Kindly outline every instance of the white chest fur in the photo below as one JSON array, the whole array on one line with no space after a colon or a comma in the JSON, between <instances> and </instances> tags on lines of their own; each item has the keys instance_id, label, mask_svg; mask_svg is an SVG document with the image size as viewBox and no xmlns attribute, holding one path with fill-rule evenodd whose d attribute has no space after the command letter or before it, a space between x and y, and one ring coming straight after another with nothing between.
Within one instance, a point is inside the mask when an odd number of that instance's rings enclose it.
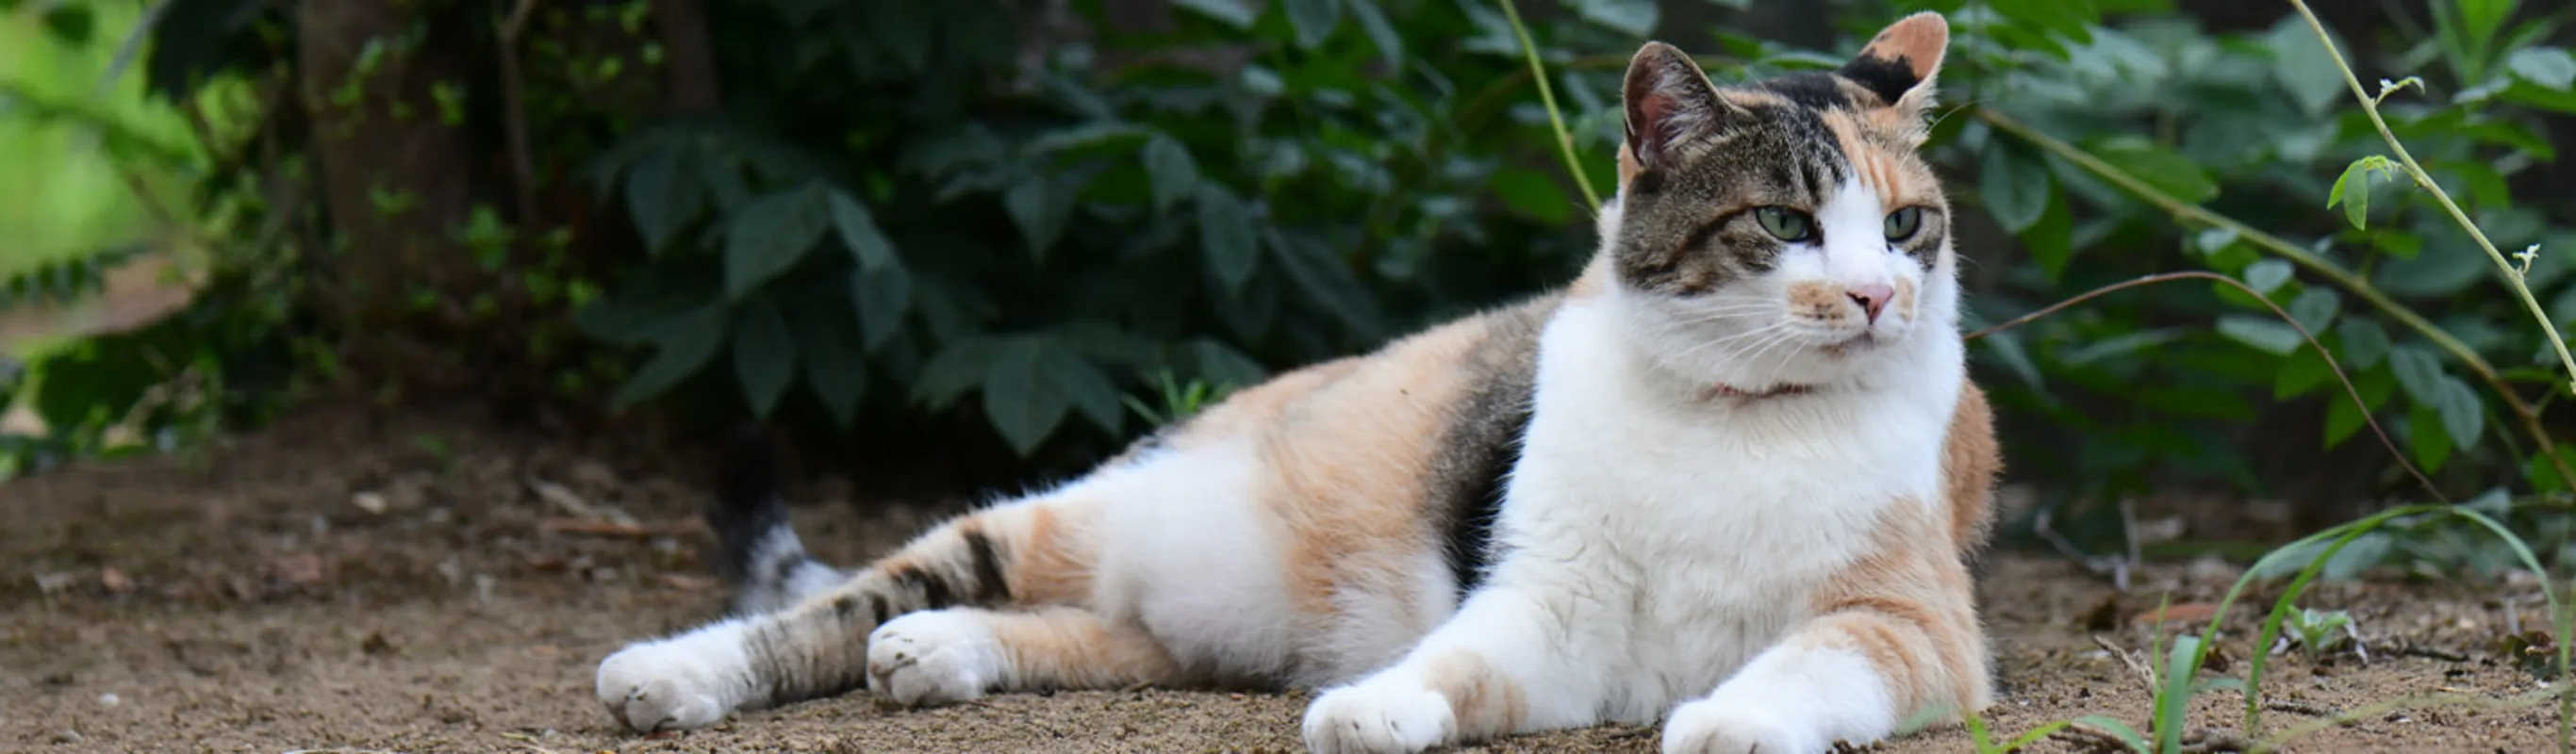
<instances>
[{"instance_id":1,"label":"white chest fur","mask_svg":"<svg viewBox=\"0 0 2576 754\"><path fill-rule=\"evenodd\" d=\"M1678 382L1649 371L1623 334L1615 308L1596 300L1566 305L1542 337L1536 412L1504 509L1502 541L1510 547L1494 579L1561 601L1571 637L1602 652L1604 713L1617 719L1648 720L1674 702L1706 692L1807 615L1808 596L1827 578L1863 554L1886 505L1938 505L1941 448L1963 373L1958 342L1934 329L1866 357L1896 372L1808 394L1743 401L1699 398Z\"/></svg>"}]
</instances>

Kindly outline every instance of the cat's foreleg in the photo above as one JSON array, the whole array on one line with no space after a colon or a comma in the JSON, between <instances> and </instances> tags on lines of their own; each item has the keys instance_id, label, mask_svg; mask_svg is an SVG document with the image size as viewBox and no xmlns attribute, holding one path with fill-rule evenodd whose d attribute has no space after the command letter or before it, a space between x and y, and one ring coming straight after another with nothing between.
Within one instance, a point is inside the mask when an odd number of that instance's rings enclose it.
<instances>
[{"instance_id":1,"label":"cat's foreleg","mask_svg":"<svg viewBox=\"0 0 2576 754\"><path fill-rule=\"evenodd\" d=\"M1862 568L1829 590L1817 616L1759 655L1709 695L1676 708L1664 725L1662 750L1668 754L1823 754L1838 740L1857 746L1886 738L1917 717L1934 716L1937 722L1985 707L1991 692L1965 568L1956 561L1926 552L1923 562L1892 568Z\"/></svg>"},{"instance_id":2,"label":"cat's foreleg","mask_svg":"<svg viewBox=\"0 0 2576 754\"><path fill-rule=\"evenodd\" d=\"M1600 658L1587 656L1574 617L1583 610L1566 599L1550 599L1532 590L1497 584L1471 596L1452 617L1430 633L1398 663L1350 685L1326 690L1311 704L1304 719L1302 735L1307 748L1319 754L1412 753L1442 745L1472 742L1514 732L1577 726L1596 722Z\"/></svg>"}]
</instances>

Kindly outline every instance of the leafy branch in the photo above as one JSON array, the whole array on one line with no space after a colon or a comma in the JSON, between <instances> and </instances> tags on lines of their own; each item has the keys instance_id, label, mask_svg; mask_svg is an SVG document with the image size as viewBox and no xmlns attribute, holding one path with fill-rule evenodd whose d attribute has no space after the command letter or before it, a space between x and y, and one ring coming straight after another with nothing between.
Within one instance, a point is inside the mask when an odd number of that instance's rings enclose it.
<instances>
[{"instance_id":1,"label":"leafy branch","mask_svg":"<svg viewBox=\"0 0 2576 754\"><path fill-rule=\"evenodd\" d=\"M2576 355L2571 355L2564 339L2525 282L2525 272L2535 249L2516 255L2523 263L2518 266L2507 259L2479 228L2417 162L2388 126L2379 111L2379 103L2388 95L2419 79L2410 78L2403 82L2384 83L2380 94L2375 97L2367 93L2323 26L2302 0L2289 0L2318 36L2328 55L2361 105L2364 113L2396 156L2398 166L2420 187L2432 195L2458 225L2464 229L2505 275L2510 286L2543 330L2569 376L2571 388L2576 388ZM2356 167L2384 170L2387 158L2374 156L2355 163ZM2359 211L2350 215L2357 225L2363 219Z\"/></svg>"},{"instance_id":2,"label":"leafy branch","mask_svg":"<svg viewBox=\"0 0 2576 754\"><path fill-rule=\"evenodd\" d=\"M1973 117L2077 165L2134 196L2179 219L2223 229L2252 244L2307 269L2363 299L2454 357L2493 389L2524 428L2544 449L2557 447L2551 435L2541 423L2537 410L2509 387L2500 373L2473 349L2404 304L2398 302L2355 273L2296 244L2196 204L2185 202L2074 145L2042 132L1992 108L1975 107ZM2576 479L2566 461L2553 452L2545 455L2562 479Z\"/></svg>"},{"instance_id":3,"label":"leafy branch","mask_svg":"<svg viewBox=\"0 0 2576 754\"><path fill-rule=\"evenodd\" d=\"M2569 385L2576 388L2576 356L2571 356L2565 341L2528 286L2526 276L2530 262L2537 253L2537 246L2515 255L2520 265L2508 261L2481 229L2429 175L2393 133L2379 112L2380 101L2406 83L2384 83L2378 96L2368 94L2318 18L2303 0L2288 0L2316 35L2374 127L2396 156L2398 165L2418 186L2433 196L2458 226L2467 232L2503 274L2506 281L2548 338L2570 380ZM2576 616L2561 605L2554 585L2534 561L2534 574L2542 576L2542 592L2549 599L2558 631L2557 644L2558 675L2563 685L2569 678L2572 665L2571 649L2576 643L2569 635ZM2559 695L2558 736L2562 752L2576 748L2576 709L2576 692L2562 690ZM2542 453L2554 463L2559 463L2555 445L2542 438ZM2380 156L2375 164L2368 157L2354 165L2384 165L2387 159ZM2576 479L2567 475L2562 463L2560 479ZM2357 224L2363 216L2356 212L2351 215ZM2410 77L2407 81L2420 84L2420 80ZM2499 391L2511 396L2500 384Z\"/></svg>"}]
</instances>

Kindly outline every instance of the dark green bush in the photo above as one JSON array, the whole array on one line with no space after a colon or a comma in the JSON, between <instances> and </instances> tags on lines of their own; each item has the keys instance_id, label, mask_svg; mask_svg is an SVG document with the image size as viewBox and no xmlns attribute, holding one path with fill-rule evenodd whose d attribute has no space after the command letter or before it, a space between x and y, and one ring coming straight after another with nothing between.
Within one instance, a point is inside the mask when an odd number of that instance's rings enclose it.
<instances>
[{"instance_id":1,"label":"dark green bush","mask_svg":"<svg viewBox=\"0 0 2576 754\"><path fill-rule=\"evenodd\" d=\"M549 3L344 0L327 28L256 0L174 0L143 64L157 91L183 104L210 75L234 76L272 95L267 118L217 151L255 156L206 176L206 198L262 221L221 243L243 279L308 283L237 288L292 300L229 318L222 353L265 353L300 385L316 374L366 386L456 372L469 387L533 381L551 403L683 407L711 419L765 417L838 433L966 420L1015 454L1095 458L1187 396L1344 353L1569 278L1592 244L1583 187L1609 190L1621 68L1649 35L1698 51L1721 80L1838 64L1867 34L1912 9L1948 12L1954 31L1932 154L1958 204L1986 218L1961 226L1974 328L2092 287L2154 272L2201 267L2244 279L2317 333L2406 453L2454 496L2507 488L2564 497L2554 458L2576 465L2576 449L2555 443L2553 352L2461 230L2410 186L2346 166L2386 151L2322 48L2286 5L2135 0L1837 0L1820 12L1743 1L1557 0L1523 5L1529 51L1502 4L1480 0L1224 0L904 3L785 0ZM2297 480L2325 499L2423 495L2373 443L2323 358L2243 294L2196 283L2113 295L1978 343L1971 353L2005 411L2015 469L2067 501L2108 501L2198 483L2269 495ZM2384 101L2393 129L2501 247L2541 246L2526 275L2562 324L2576 324L2566 207L2527 198L2563 184L2548 119L2576 111L2576 70L2557 16L2507 0L2441 0L2423 10L2333 8L2365 79L2421 77ZM448 150L408 164L352 135ZM1529 65L1534 50L1569 140L1561 145ZM369 158L367 183L329 170ZM40 379L72 361L33 364Z\"/></svg>"}]
</instances>

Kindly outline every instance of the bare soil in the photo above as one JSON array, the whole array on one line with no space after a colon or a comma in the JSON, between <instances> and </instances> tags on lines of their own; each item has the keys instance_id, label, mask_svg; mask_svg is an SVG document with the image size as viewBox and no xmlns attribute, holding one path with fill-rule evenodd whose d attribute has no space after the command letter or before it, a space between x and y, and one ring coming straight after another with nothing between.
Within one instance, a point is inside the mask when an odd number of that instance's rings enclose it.
<instances>
[{"instance_id":1,"label":"bare soil","mask_svg":"<svg viewBox=\"0 0 2576 754\"><path fill-rule=\"evenodd\" d=\"M886 709L864 692L740 717L709 730L646 738L621 732L591 698L594 663L626 641L684 627L715 614L721 595L700 558L711 542L693 518L700 494L694 470L588 453L543 437L425 416L379 423L318 411L220 448L179 456L91 464L0 486L0 751L830 751L1294 751L1303 695L1159 690L1009 695L931 712ZM2544 613L2531 587L2386 582L2321 587L2306 604L2354 611L2370 654L2312 660L2297 652L2274 655L2265 686L2273 732L2345 714L2351 721L2290 742L2287 751L2541 752L2554 748L2555 715L2525 700L2539 687L2491 646L2514 622ZM2104 579L2044 553L1999 553L1981 581L2003 692L1988 718L2004 734L2079 715L2108 715L2145 730L2150 698L2135 661L2151 634L2135 617L2169 598L2180 618L2220 595L2236 571L2214 561L2150 567L2121 595ZM881 551L963 504L960 499L842 504L850 493L819 484L796 515L815 549L844 563ZM1655 731L1607 727L1517 738L1470 751L1655 751ZM2221 690L2195 701L2194 739L2219 746L2243 737L2240 694ZM1953 724L1878 747L1892 752L1970 751L1968 735ZM2221 644L2229 676L2245 674L2251 622L2231 617ZM2032 750L2093 751L2095 742L2061 736Z\"/></svg>"}]
</instances>

